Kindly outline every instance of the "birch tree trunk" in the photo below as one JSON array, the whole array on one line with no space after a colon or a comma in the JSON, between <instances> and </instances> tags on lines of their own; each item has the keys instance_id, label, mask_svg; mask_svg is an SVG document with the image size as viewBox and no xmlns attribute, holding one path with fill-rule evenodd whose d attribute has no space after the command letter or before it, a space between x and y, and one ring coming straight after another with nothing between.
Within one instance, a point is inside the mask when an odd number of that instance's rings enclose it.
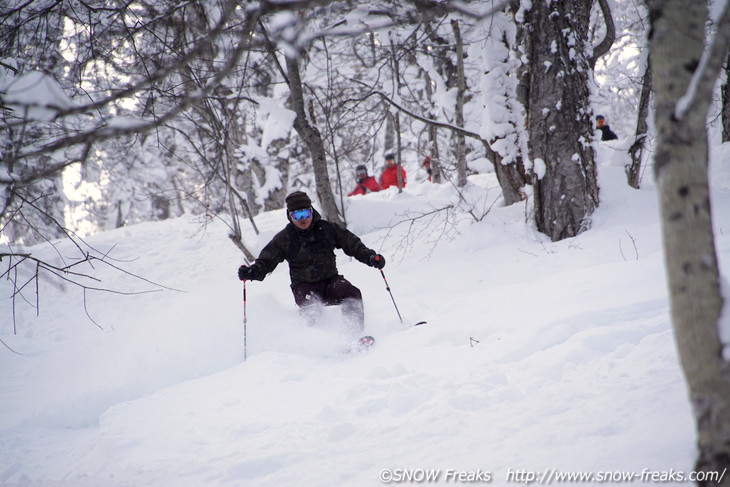
<instances>
[{"instance_id":1,"label":"birch tree trunk","mask_svg":"<svg viewBox=\"0 0 730 487\"><path fill-rule=\"evenodd\" d=\"M650 57L653 73L658 141L655 163L655 172L658 185L666 267L669 286L672 320L679 354L696 420L699 455L695 470L719 472L730 465L730 385L723 375L727 370L727 363L723 358L718 326L723 307L712 225L708 178L708 143L706 120L715 81L727 53L729 36L726 5L725 21L717 26L718 34L708 48L710 57L701 65L705 37L704 28L708 13L706 2L687 2L683 0L650 1L652 35L650 39ZM730 476L726 475L723 483L705 482L701 485L730 485ZM688 101L685 97L694 74L696 83Z\"/></svg>"}]
</instances>

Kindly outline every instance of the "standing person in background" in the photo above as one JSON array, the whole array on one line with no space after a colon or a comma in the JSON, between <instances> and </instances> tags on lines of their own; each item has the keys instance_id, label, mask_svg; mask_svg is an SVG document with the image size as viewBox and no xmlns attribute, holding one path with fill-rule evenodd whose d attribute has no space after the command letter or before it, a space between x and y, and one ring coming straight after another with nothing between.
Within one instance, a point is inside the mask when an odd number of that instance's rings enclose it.
<instances>
[{"instance_id":1,"label":"standing person in background","mask_svg":"<svg viewBox=\"0 0 730 487\"><path fill-rule=\"evenodd\" d=\"M347 195L350 196L359 195L380 191L380 186L374 177L368 175L366 166L362 165L358 165L356 168L356 176L357 182L356 187Z\"/></svg>"},{"instance_id":2,"label":"standing person in background","mask_svg":"<svg viewBox=\"0 0 730 487\"><path fill-rule=\"evenodd\" d=\"M380 185L383 190L388 189L389 187L398 185L398 167L396 163L394 154L390 153L385 155L385 167L380 178ZM402 187L406 187L406 171L401 167L400 171L402 182Z\"/></svg>"},{"instance_id":3,"label":"standing person in background","mask_svg":"<svg viewBox=\"0 0 730 487\"><path fill-rule=\"evenodd\" d=\"M604 116L600 115L596 115L596 129L601 131L602 134L601 139L602 141L613 140L617 140L618 138L616 134L611 130L608 124L606 124Z\"/></svg>"}]
</instances>

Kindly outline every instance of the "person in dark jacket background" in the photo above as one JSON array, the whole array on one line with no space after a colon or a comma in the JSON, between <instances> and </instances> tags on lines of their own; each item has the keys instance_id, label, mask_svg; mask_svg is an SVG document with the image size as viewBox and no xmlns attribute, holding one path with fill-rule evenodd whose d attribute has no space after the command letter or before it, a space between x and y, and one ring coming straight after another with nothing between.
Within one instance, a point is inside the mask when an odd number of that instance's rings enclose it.
<instances>
[{"instance_id":1,"label":"person in dark jacket background","mask_svg":"<svg viewBox=\"0 0 730 487\"><path fill-rule=\"evenodd\" d=\"M343 227L324 220L312 206L312 202L306 193L297 190L286 197L287 215L289 222L261 251L255 262L249 266L241 265L238 270L238 279L243 280L262 280L285 259L289 265L291 288L296 304L304 311L310 321L314 320L316 305L342 305L343 313L354 329L361 330L364 326L364 310L361 291L338 273L334 248L340 248L348 255L369 266L381 269L386 265L384 257L368 247L354 234Z\"/></svg>"},{"instance_id":2,"label":"person in dark jacket background","mask_svg":"<svg viewBox=\"0 0 730 487\"><path fill-rule=\"evenodd\" d=\"M367 194L367 193L380 191L380 186L374 177L368 175L366 166L362 165L358 165L356 168L356 175L357 183L354 189L347 196L362 195Z\"/></svg>"},{"instance_id":3,"label":"person in dark jacket background","mask_svg":"<svg viewBox=\"0 0 730 487\"><path fill-rule=\"evenodd\" d=\"M611 130L608 124L606 124L604 116L600 115L596 115L596 128L602 132L601 140L605 141L610 140L617 140L618 138L616 134Z\"/></svg>"}]
</instances>

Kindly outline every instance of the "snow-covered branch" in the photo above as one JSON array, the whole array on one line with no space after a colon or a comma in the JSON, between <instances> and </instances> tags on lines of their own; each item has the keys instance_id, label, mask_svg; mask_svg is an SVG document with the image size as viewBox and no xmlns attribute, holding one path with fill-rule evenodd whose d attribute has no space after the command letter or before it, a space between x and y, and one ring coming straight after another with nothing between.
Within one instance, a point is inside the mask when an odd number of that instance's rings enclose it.
<instances>
[{"instance_id":1,"label":"snow-covered branch","mask_svg":"<svg viewBox=\"0 0 730 487\"><path fill-rule=\"evenodd\" d=\"M194 104L206 98L232 71L244 53L250 48L249 39L258 21L258 17L249 17L239 43L231 51L220 70L203 85L196 89L181 96L179 103L165 113L150 120L141 119L130 122L116 124L105 121L93 128L70 136L60 138L38 148L24 152L14 152L3 158L2 162L10 167L14 163L20 160L37 157L81 144L87 145L106 140L132 134L144 133L161 126L173 119ZM180 63L159 71L156 76L162 77L179 68ZM136 86L123 91L127 96L153 80L148 79ZM121 99L122 95L118 93L106 101ZM235 7L235 2L228 2L229 8ZM192 59L192 54L199 51L195 49L188 54ZM217 28L222 29L222 22ZM86 108L94 108L95 104ZM73 108L70 112L77 112ZM61 167L69 164L65 162Z\"/></svg>"}]
</instances>

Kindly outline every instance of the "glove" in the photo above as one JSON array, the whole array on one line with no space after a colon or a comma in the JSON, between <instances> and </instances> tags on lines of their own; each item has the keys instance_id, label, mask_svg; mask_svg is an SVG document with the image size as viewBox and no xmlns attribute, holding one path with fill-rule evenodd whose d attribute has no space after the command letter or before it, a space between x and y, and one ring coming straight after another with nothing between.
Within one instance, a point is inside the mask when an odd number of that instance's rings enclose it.
<instances>
[{"instance_id":1,"label":"glove","mask_svg":"<svg viewBox=\"0 0 730 487\"><path fill-rule=\"evenodd\" d=\"M252 280L252 277L253 271L251 267L245 265L241 265L238 269L237 274L238 274L238 278L242 281L247 280Z\"/></svg>"},{"instance_id":2,"label":"glove","mask_svg":"<svg viewBox=\"0 0 730 487\"><path fill-rule=\"evenodd\" d=\"M369 265L378 269L380 269L384 268L385 264L385 260L383 256L379 254L374 254L370 256L369 261Z\"/></svg>"}]
</instances>

